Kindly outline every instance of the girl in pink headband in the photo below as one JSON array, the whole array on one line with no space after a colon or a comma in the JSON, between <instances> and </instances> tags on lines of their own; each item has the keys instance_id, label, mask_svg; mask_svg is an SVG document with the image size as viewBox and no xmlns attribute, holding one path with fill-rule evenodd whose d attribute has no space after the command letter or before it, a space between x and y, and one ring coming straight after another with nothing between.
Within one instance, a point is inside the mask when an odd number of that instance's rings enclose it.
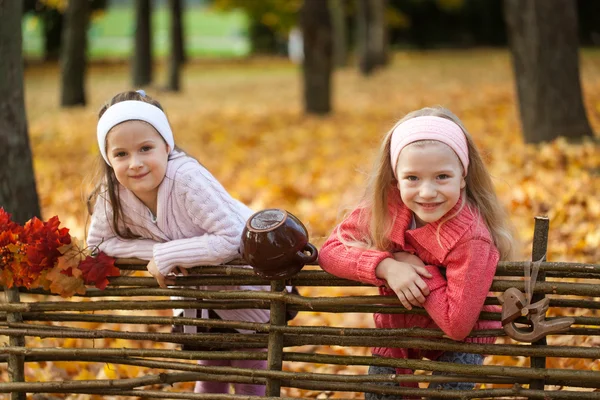
<instances>
[{"instance_id":1,"label":"girl in pink headband","mask_svg":"<svg viewBox=\"0 0 600 400\"><path fill-rule=\"evenodd\" d=\"M374 169L361 203L333 232L320 251L319 260L323 269L337 276L379 286L381 295L396 295L407 310L423 306L429 315L411 314L374 314L375 324L381 328L439 328L450 338L458 341L494 343L495 337L470 337L471 330L500 329L500 322L478 319L481 311L497 311L496 306L484 306L499 260L511 259L513 251L512 231L508 219L495 193L490 176L470 135L456 116L445 108L426 108L409 113L393 127L384 138ZM482 364L483 355L414 349L374 347L373 352L377 356L410 359L425 357L432 360L467 364ZM410 374L412 370L400 368L370 366L369 374ZM475 385L464 381L439 384L431 384L429 388L472 389ZM397 396L366 393L366 399L397 399ZM417 383L405 383L401 385L417 387Z\"/></svg>"}]
</instances>

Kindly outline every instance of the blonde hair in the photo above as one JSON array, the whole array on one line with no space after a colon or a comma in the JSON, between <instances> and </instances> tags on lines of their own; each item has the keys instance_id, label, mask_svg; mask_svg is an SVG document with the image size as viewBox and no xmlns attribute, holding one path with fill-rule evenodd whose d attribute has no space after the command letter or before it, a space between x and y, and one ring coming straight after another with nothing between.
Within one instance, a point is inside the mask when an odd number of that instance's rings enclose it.
<instances>
[{"instance_id":1,"label":"blonde hair","mask_svg":"<svg viewBox=\"0 0 600 400\"><path fill-rule=\"evenodd\" d=\"M513 231L506 212L497 198L492 181L481 156L472 138L458 117L450 111L442 107L427 107L409 113L392 127L385 136L379 150L361 202L359 220L359 226L364 228L359 237L354 237L347 232L336 231L342 242L351 245L359 245L380 250L389 250L390 246L389 234L394 223L394 216L389 214L388 207L388 194L391 188L395 187L396 180L393 172L394 166L391 165L390 148L392 133L397 126L410 119L421 116L435 116L448 119L457 124L462 130L467 140L469 159L469 166L465 178L466 185L464 191L462 208L465 204L479 214L485 223L499 252L501 260L509 260L514 258ZM448 217L444 222L454 217L457 213Z\"/></svg>"}]
</instances>

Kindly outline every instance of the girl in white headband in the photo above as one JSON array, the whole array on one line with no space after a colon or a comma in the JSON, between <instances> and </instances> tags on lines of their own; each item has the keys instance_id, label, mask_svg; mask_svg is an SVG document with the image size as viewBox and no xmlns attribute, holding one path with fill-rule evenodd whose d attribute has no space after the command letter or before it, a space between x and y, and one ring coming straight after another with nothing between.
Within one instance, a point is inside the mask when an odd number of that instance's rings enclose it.
<instances>
[{"instance_id":1,"label":"girl in white headband","mask_svg":"<svg viewBox=\"0 0 600 400\"><path fill-rule=\"evenodd\" d=\"M410 113L396 124L385 137L362 202L333 232L320 251L319 260L323 269L337 276L379 286L381 295L396 295L407 310L423 306L429 315L409 314L374 314L375 324L381 328L441 328L446 336L458 341L493 343L494 337L467 337L472 330L501 328L500 322L479 320L481 310L495 310L494 306L484 306L495 273L497 261L511 258L513 250L511 229L506 215L495 194L491 179L471 137L455 115L444 108L425 108ZM438 352L415 349L374 347L374 355L404 359L426 357L433 360L471 364L482 364L483 355L451 352ZM371 366L369 374L408 374L414 372L410 369ZM460 389L473 389L473 383L430 384L429 388ZM379 395L367 393L365 399L398 399L397 395ZM400 385L418 387L416 382Z\"/></svg>"},{"instance_id":2,"label":"girl in white headband","mask_svg":"<svg viewBox=\"0 0 600 400\"><path fill-rule=\"evenodd\" d=\"M175 271L187 274L184 269L200 265L218 265L239 257L239 248L243 227L253 211L229 195L212 174L193 158L176 148L170 124L160 104L141 91L137 92L130 91L117 94L100 110L97 128L97 136L104 172L90 198L93 210L87 242L113 257L149 260L147 269L157 280L161 288L174 283L170 274ZM179 310L185 317L212 318L264 323L269 321L269 310ZM203 361L202 365L220 365L256 369L266 369L266 360ZM229 393L228 384L217 382L197 382L195 391L201 393ZM264 385L235 384L235 392L259 396L266 394ZM269 290L266 286L226 287L231 290ZM186 327L184 332L195 333L196 327ZM197 347L192 350L204 350Z\"/></svg>"}]
</instances>

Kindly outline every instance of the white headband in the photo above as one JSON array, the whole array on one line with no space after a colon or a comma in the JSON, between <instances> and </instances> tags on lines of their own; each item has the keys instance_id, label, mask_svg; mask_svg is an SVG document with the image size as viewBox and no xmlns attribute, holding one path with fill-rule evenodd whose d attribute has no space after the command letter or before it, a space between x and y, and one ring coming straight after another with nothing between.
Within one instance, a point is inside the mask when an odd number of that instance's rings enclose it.
<instances>
[{"instance_id":1,"label":"white headband","mask_svg":"<svg viewBox=\"0 0 600 400\"><path fill-rule=\"evenodd\" d=\"M123 122L133 120L139 120L144 121L152 125L164 139L169 147L169 151L172 151L174 147L174 141L173 134L166 116L164 112L157 107L149 103L141 101L130 100L120 102L113 105L107 109L99 120L97 126L97 138L100 151L106 163L110 165L106 151L106 137L109 131L115 126Z\"/></svg>"}]
</instances>

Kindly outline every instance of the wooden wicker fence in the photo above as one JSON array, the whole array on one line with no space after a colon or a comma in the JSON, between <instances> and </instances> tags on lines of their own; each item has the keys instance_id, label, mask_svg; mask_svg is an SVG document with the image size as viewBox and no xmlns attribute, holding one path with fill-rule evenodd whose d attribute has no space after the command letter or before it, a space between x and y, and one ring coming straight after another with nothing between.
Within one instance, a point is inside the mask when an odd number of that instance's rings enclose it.
<instances>
[{"instance_id":1,"label":"wooden wicker fence","mask_svg":"<svg viewBox=\"0 0 600 400\"><path fill-rule=\"evenodd\" d=\"M254 274L253 270L234 264L224 266L200 267L193 270L194 276L176 278L179 288L160 289L152 277L122 276L114 278L106 290L88 289L84 300L58 300L41 291L21 292L15 289L5 289L6 303L0 303L0 334L9 337L8 346L0 348L0 366L8 368L10 381L0 383L0 393L10 394L10 400L25 399L27 393L71 393L163 399L250 399L252 396L203 394L168 391L174 383L201 380L266 384L268 398L281 398L281 388L286 387L325 392L375 392L408 396L444 398L507 398L600 399L600 370L546 369L546 357L600 360L600 348L596 346L548 345L545 338L533 344L502 343L492 344L463 343L445 339L441 331L432 329L376 329L323 326L287 326L285 311L347 313L372 313L381 311L383 306L388 313L425 313L422 309L405 310L396 298L374 296L311 297L286 293L285 285L330 287L363 285L332 276L317 268L308 267L289 280L268 282ZM564 335L583 335L597 338L600 334L600 265L550 262L541 262L534 300L549 295L552 307L561 309L560 314L573 316L576 322ZM531 366L465 365L423 360L390 359L378 357L323 354L289 351L291 347L304 345L369 347L376 343L381 346L477 353L481 354L529 357ZM88 362L153 368L160 372L137 378L71 381L25 382L25 363L52 361ZM343 365L375 365L444 372L448 375L343 375L314 372L291 372L282 368L284 362ZM201 308L224 309L268 308L271 312L270 323L258 323L162 316L155 311L175 308ZM119 339L168 343L171 348L49 348L28 346L27 342L33 338L56 338ZM162 327L173 325L194 325L200 327L221 327L255 330L256 334L194 334L136 330L83 329L71 326L75 322L89 322ZM531 262L501 262L491 289L497 294L511 287L524 288L523 271ZM377 385L382 382L416 382L423 383L461 381L482 384L472 391L444 391L432 389ZM268 360L268 370L202 366L190 361L199 359L229 359ZM545 258L548 228L548 219L537 218L532 258L537 261ZM270 284L271 292L199 290L194 287L209 285L250 285ZM118 260L121 270L145 270L144 263L134 260ZM210 351L185 351L172 344L206 345ZM471 336L506 336L503 330L472 331ZM481 313L483 319L500 320L498 313ZM499 304L496 297L490 295L485 304ZM175 294L188 300L170 300ZM268 351L250 351L255 348Z\"/></svg>"}]
</instances>

